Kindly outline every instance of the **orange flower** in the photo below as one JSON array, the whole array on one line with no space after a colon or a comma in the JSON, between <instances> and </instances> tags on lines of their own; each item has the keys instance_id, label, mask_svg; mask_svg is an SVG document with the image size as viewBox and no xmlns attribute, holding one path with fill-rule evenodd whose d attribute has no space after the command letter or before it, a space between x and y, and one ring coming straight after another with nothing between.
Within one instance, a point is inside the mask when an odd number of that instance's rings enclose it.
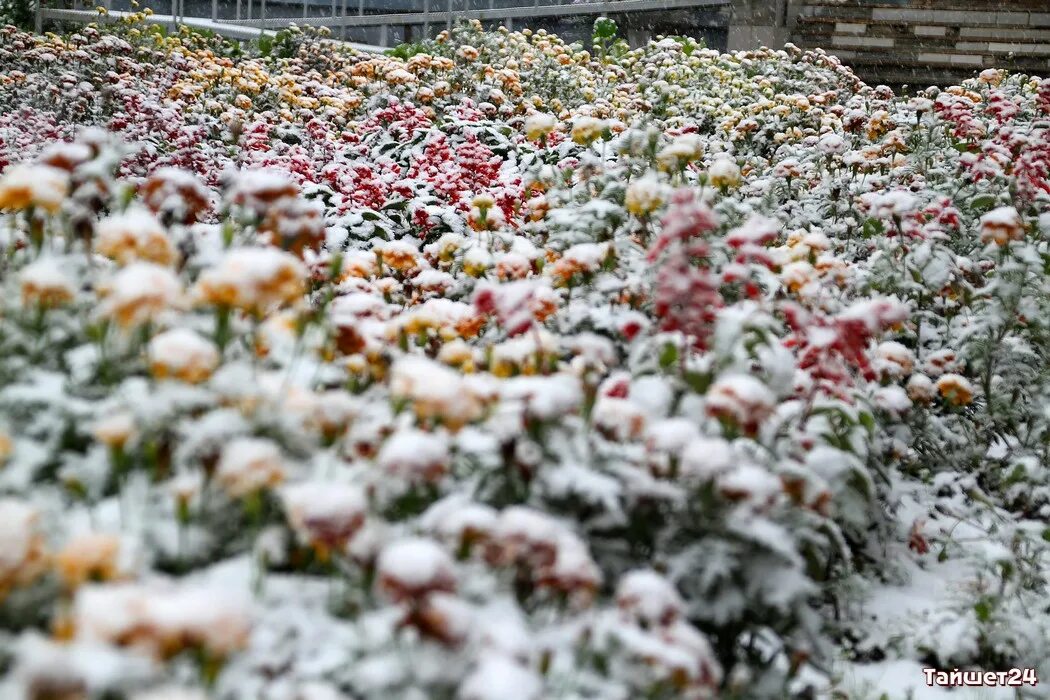
<instances>
[{"instance_id":1,"label":"orange flower","mask_svg":"<svg viewBox=\"0 0 1050 700\"><path fill-rule=\"evenodd\" d=\"M37 206L53 214L59 210L69 190L69 178L66 172L57 168L45 165L22 164L9 168L0 179L0 209L22 210Z\"/></svg>"},{"instance_id":2,"label":"orange flower","mask_svg":"<svg viewBox=\"0 0 1050 700\"><path fill-rule=\"evenodd\" d=\"M123 213L107 217L101 220L96 227L96 249L99 253L124 265L136 260L142 260L162 265L171 265L175 260L175 250L164 228L151 212L143 208L133 207Z\"/></svg>"},{"instance_id":3,"label":"orange flower","mask_svg":"<svg viewBox=\"0 0 1050 700\"><path fill-rule=\"evenodd\" d=\"M99 533L88 533L71 539L55 558L55 568L67 589L74 589L89 581L110 581L119 577L118 557L120 550L120 539L115 535Z\"/></svg>"},{"instance_id":4,"label":"orange flower","mask_svg":"<svg viewBox=\"0 0 1050 700\"><path fill-rule=\"evenodd\" d=\"M958 406L967 405L972 402L974 395L974 390L972 384L965 378L960 375L951 373L943 375L939 378L936 384L937 389L941 396L949 403Z\"/></svg>"}]
</instances>

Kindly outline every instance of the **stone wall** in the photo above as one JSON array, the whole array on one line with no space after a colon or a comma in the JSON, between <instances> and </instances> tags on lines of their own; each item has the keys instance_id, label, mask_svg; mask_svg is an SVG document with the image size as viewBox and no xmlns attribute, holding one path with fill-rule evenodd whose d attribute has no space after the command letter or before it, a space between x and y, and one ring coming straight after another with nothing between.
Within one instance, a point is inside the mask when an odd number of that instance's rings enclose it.
<instances>
[{"instance_id":1,"label":"stone wall","mask_svg":"<svg viewBox=\"0 0 1050 700\"><path fill-rule=\"evenodd\" d=\"M734 19L729 31L729 49L753 48L762 45L780 47L789 40L804 48L823 48L841 58L868 82L919 87L955 82L987 67L1005 68L1042 76L1050 75L1050 0L886 0L878 1L842 0L734 0Z\"/></svg>"},{"instance_id":2,"label":"stone wall","mask_svg":"<svg viewBox=\"0 0 1050 700\"><path fill-rule=\"evenodd\" d=\"M1050 1L985 2L949 0L944 2L902 3L898 6L870 3L805 2L791 37L800 46L822 46L837 55L867 79L879 82L917 86L954 81L988 67L1006 68L1038 75L1050 75Z\"/></svg>"}]
</instances>

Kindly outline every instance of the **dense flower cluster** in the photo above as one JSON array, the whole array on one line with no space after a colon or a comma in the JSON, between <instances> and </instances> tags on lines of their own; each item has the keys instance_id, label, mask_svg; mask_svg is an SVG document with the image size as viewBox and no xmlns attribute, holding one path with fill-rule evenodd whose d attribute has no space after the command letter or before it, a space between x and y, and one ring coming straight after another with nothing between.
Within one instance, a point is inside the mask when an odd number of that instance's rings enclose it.
<instances>
[{"instance_id":1,"label":"dense flower cluster","mask_svg":"<svg viewBox=\"0 0 1050 700\"><path fill-rule=\"evenodd\" d=\"M988 72L963 85L906 98L863 84L829 55L794 50L723 54L666 38L632 51L600 40L594 54L547 34L460 26L406 58L360 55L306 31L283 34L264 56L186 32L166 37L133 20L60 37L0 29L0 285L0 651L3 697L307 699L783 698L873 694L887 662L922 681L918 663L991 669L1036 665L1048 676L1050 513L1050 81Z\"/></svg>"}]
</instances>

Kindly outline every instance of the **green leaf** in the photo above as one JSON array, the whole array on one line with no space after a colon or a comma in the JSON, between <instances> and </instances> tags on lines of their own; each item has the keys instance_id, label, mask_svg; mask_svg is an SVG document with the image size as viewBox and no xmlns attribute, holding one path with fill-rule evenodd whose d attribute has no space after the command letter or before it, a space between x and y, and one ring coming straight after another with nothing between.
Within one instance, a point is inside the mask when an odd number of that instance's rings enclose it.
<instances>
[{"instance_id":1,"label":"green leaf","mask_svg":"<svg viewBox=\"0 0 1050 700\"><path fill-rule=\"evenodd\" d=\"M974 196L970 201L969 204L970 209L974 211L985 211L990 209L997 201L997 197L992 194L983 194Z\"/></svg>"},{"instance_id":2,"label":"green leaf","mask_svg":"<svg viewBox=\"0 0 1050 700\"><path fill-rule=\"evenodd\" d=\"M885 229L883 222L873 218L868 218L863 225L862 234L864 238L870 238L883 234Z\"/></svg>"},{"instance_id":3,"label":"green leaf","mask_svg":"<svg viewBox=\"0 0 1050 700\"><path fill-rule=\"evenodd\" d=\"M991 617L991 607L987 599L983 598L974 605L974 611L977 617L980 622L988 622Z\"/></svg>"},{"instance_id":4,"label":"green leaf","mask_svg":"<svg viewBox=\"0 0 1050 700\"><path fill-rule=\"evenodd\" d=\"M668 343L663 348L659 356L659 363L661 367L666 370L674 365L678 358L678 350L675 345Z\"/></svg>"},{"instance_id":5,"label":"green leaf","mask_svg":"<svg viewBox=\"0 0 1050 700\"><path fill-rule=\"evenodd\" d=\"M708 373L696 372L686 372L684 376L685 382L691 389L697 393L702 394L706 393L712 382L712 378Z\"/></svg>"},{"instance_id":6,"label":"green leaf","mask_svg":"<svg viewBox=\"0 0 1050 700\"><path fill-rule=\"evenodd\" d=\"M593 26L593 36L597 39L609 39L615 37L617 33L617 25L612 19L605 17L599 17L595 22Z\"/></svg>"}]
</instances>

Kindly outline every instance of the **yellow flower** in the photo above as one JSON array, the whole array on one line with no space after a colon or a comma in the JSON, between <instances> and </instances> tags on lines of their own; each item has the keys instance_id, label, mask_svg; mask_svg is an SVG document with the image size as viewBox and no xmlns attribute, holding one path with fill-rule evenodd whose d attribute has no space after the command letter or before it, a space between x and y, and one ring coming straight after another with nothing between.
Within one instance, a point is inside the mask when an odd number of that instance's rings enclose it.
<instances>
[{"instance_id":1,"label":"yellow flower","mask_svg":"<svg viewBox=\"0 0 1050 700\"><path fill-rule=\"evenodd\" d=\"M39 207L51 213L58 212L69 189L68 173L60 169L44 165L23 164L11 167L0 178L0 209L23 210L32 207Z\"/></svg>"},{"instance_id":2,"label":"yellow flower","mask_svg":"<svg viewBox=\"0 0 1050 700\"><path fill-rule=\"evenodd\" d=\"M720 189L727 189L736 187L740 183L741 175L740 169L733 160L727 157L720 157L715 160L708 169L708 178L711 185Z\"/></svg>"},{"instance_id":3,"label":"yellow flower","mask_svg":"<svg viewBox=\"0 0 1050 700\"><path fill-rule=\"evenodd\" d=\"M526 118L524 126L527 138L531 140L539 140L552 133L558 124L554 116L550 114L537 112Z\"/></svg>"},{"instance_id":4,"label":"yellow flower","mask_svg":"<svg viewBox=\"0 0 1050 700\"><path fill-rule=\"evenodd\" d=\"M571 137L574 142L580 145L589 145L599 138L600 138L606 126L603 121L589 116L583 116L576 119L573 124L571 132Z\"/></svg>"},{"instance_id":5,"label":"yellow flower","mask_svg":"<svg viewBox=\"0 0 1050 700\"><path fill-rule=\"evenodd\" d=\"M656 158L661 168L668 171L680 169L691 162L697 160L703 156L703 148L700 138L694 134L685 134L677 138L658 152Z\"/></svg>"},{"instance_id":6,"label":"yellow flower","mask_svg":"<svg viewBox=\"0 0 1050 700\"><path fill-rule=\"evenodd\" d=\"M663 187L654 176L650 175L633 181L628 185L625 197L625 206L630 213L636 216L641 217L650 215L664 203L664 194Z\"/></svg>"}]
</instances>

